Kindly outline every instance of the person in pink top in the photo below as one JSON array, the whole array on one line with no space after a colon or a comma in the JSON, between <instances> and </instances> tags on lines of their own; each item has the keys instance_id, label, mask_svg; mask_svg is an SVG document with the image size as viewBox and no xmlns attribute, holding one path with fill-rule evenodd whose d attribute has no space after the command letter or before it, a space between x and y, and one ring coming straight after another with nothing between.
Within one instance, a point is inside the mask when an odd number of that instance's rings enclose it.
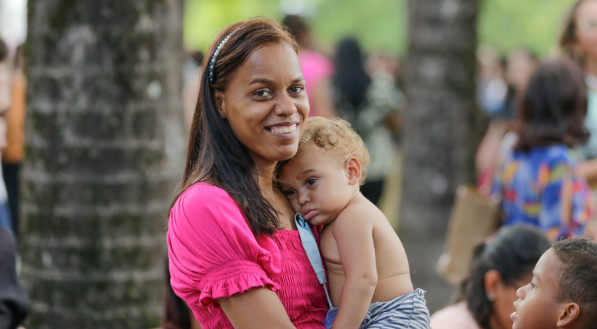
<instances>
[{"instance_id":1,"label":"person in pink top","mask_svg":"<svg viewBox=\"0 0 597 329\"><path fill-rule=\"evenodd\" d=\"M330 87L327 81L334 71L334 66L333 61L314 49L311 31L306 21L302 16L296 15L287 15L282 19L282 24L287 27L299 45L299 59L305 80L306 91L309 96L310 112L309 116L321 116L329 118L336 118L336 112L334 108L333 102L328 91Z\"/></svg>"},{"instance_id":2,"label":"person in pink top","mask_svg":"<svg viewBox=\"0 0 597 329\"><path fill-rule=\"evenodd\" d=\"M277 22L269 19L252 19L230 25L216 39L207 52L199 95L199 102L192 122L187 159L180 190L170 209L167 238L171 284L174 292L186 302L203 329L218 328L290 328L321 329L328 308L324 290L320 284L304 250L293 217L294 213L283 194L273 185L273 174L277 163L294 155L309 112L309 106L295 41Z\"/></svg>"}]
</instances>

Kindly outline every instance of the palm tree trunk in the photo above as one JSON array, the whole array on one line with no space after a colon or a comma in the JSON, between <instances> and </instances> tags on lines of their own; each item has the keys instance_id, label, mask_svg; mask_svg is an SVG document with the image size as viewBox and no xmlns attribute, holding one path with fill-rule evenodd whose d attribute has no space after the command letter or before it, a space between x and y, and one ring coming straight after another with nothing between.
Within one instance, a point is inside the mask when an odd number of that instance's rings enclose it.
<instances>
[{"instance_id":1,"label":"palm tree trunk","mask_svg":"<svg viewBox=\"0 0 597 329\"><path fill-rule=\"evenodd\" d=\"M453 291L435 272L435 264L441 252L456 185L474 182L474 159L476 110L475 71L476 27L478 0L409 0L409 42L406 86L409 105L406 121L404 143L404 169L403 192L400 233L409 256L414 284L428 291L427 298L429 307L432 311L448 303Z\"/></svg>"},{"instance_id":2,"label":"palm tree trunk","mask_svg":"<svg viewBox=\"0 0 597 329\"><path fill-rule=\"evenodd\" d=\"M147 328L159 325L162 309L166 221L169 203L181 172L183 156L182 89L182 0L29 0L28 44L26 49L28 85L27 99L26 156L23 167L22 185L21 274L30 297L32 309L25 326L32 328Z\"/></svg>"}]
</instances>

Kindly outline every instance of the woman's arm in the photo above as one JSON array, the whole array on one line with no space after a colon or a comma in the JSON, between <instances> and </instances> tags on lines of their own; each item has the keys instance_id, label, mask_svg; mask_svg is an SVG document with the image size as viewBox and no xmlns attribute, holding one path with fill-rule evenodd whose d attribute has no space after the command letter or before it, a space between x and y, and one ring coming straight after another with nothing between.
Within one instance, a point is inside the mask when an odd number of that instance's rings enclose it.
<instances>
[{"instance_id":1,"label":"woman's arm","mask_svg":"<svg viewBox=\"0 0 597 329\"><path fill-rule=\"evenodd\" d=\"M334 329L358 328L366 316L377 282L377 275L372 227L371 222L354 212L348 214L346 209L336 220L332 231L337 244L342 265L346 278L342 287L338 313L332 327Z\"/></svg>"},{"instance_id":2,"label":"woman's arm","mask_svg":"<svg viewBox=\"0 0 597 329\"><path fill-rule=\"evenodd\" d=\"M242 294L236 294L230 297L218 299L219 304L232 324L237 329L250 329L275 328L286 329L295 328L288 316L286 311L276 293L266 288L254 288Z\"/></svg>"}]
</instances>

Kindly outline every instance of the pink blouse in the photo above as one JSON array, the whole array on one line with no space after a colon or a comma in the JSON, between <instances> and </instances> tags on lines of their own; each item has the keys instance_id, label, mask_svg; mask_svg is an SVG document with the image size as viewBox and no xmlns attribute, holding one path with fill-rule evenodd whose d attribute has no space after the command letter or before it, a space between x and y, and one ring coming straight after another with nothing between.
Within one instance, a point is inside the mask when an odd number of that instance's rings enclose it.
<instances>
[{"instance_id":1,"label":"pink blouse","mask_svg":"<svg viewBox=\"0 0 597 329\"><path fill-rule=\"evenodd\" d=\"M169 263L172 288L190 307L203 329L220 328L233 328L217 301L218 298L226 297L245 292L254 287L265 287L277 293L292 322L297 328L312 329L321 329L327 310L327 304L324 292L318 281L301 244L298 231L280 229L271 237L264 235L256 237L252 232L243 213L231 197L222 189L206 183L196 183L181 194L171 209L167 235Z\"/></svg>"}]
</instances>

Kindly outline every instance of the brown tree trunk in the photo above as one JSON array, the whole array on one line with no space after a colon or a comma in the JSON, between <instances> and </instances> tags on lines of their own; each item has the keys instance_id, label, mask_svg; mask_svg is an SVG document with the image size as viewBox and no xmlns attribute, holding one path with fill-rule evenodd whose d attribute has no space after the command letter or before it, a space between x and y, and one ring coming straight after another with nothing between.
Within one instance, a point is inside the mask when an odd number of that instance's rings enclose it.
<instances>
[{"instance_id":1,"label":"brown tree trunk","mask_svg":"<svg viewBox=\"0 0 597 329\"><path fill-rule=\"evenodd\" d=\"M182 44L182 0L29 0L28 42L26 51L28 84L27 100L26 157L23 167L22 220L21 238L22 276L31 301L31 314L25 325L29 328L148 328L158 326L161 319L168 206L182 169L184 143L181 102L183 49Z\"/></svg>"},{"instance_id":2,"label":"brown tree trunk","mask_svg":"<svg viewBox=\"0 0 597 329\"><path fill-rule=\"evenodd\" d=\"M408 51L406 89L409 104L404 135L404 150L403 193L399 233L402 238L409 257L414 284L427 291L428 306L432 312L449 302L454 290L435 273L435 265L441 252L456 186L462 183L473 183L475 178L474 164L476 107L475 60L478 0L409 0L409 47Z\"/></svg>"}]
</instances>

